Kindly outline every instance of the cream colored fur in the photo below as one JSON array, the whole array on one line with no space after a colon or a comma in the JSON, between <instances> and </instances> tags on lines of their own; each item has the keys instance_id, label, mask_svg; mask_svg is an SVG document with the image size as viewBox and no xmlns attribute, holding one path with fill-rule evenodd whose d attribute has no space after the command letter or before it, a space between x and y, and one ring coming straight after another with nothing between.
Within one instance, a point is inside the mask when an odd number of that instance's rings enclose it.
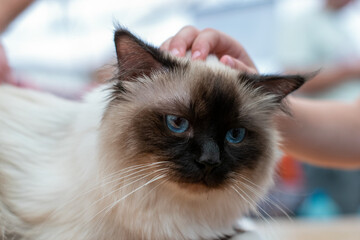
<instances>
[{"instance_id":1,"label":"cream colored fur","mask_svg":"<svg viewBox=\"0 0 360 240\"><path fill-rule=\"evenodd\" d=\"M238 196L231 188L198 193L183 189L174 183L164 181L160 174L150 175L128 186L131 181L127 179L111 182L113 173L131 166L131 144L126 145L128 149L118 145L112 135L114 131L124 138L128 130L128 122L136 115L139 108L133 108L125 104L108 109L110 90L110 85L105 85L90 93L81 103L63 100L48 94L2 85L0 89L0 229L4 240L6 234L17 236L24 240L142 240L169 240L211 239L233 232L232 223L248 211L260 197L244 188L250 200L245 200ZM252 181L266 189L270 186L275 162L275 155L273 151L276 145L276 139L272 138L269 152L256 171L243 174ZM257 97L255 93L244 87L244 93L249 99L248 105L243 109L244 113L251 115L255 118L266 113L259 105L265 104L266 99ZM145 92L132 100L145 104L154 104L166 100L166 96L158 97ZM162 87L166 88L172 97L187 98L181 92L181 87L173 88L170 83L154 85L153 91L161 91ZM189 71L190 76L201 69L206 70L200 62ZM150 156L144 156L144 162L157 162ZM192 82L184 80L183 88L187 88ZM112 203L128 195L129 196L114 205ZM155 81L162 82L161 77L154 76ZM155 172L157 168L148 169L148 173ZM125 149L121 154L114 148ZM268 135L275 135L274 131L270 129ZM130 195L129 194L144 185L144 187ZM229 75L237 73L229 71Z\"/></svg>"}]
</instances>

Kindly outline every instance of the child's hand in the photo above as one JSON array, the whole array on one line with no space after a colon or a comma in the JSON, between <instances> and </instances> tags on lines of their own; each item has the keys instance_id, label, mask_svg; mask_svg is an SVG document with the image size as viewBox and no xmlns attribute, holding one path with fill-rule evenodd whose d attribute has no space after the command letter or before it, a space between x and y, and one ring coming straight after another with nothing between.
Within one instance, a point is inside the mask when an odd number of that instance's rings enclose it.
<instances>
[{"instance_id":1,"label":"child's hand","mask_svg":"<svg viewBox=\"0 0 360 240\"><path fill-rule=\"evenodd\" d=\"M220 62L233 68L251 73L257 73L257 70L254 64L241 44L231 37L219 31L212 29L205 29L201 31L191 26L186 26L179 31L176 35L170 38L163 43L159 49L169 51L174 55L182 57L185 56L187 50L191 50L192 54L192 59L197 60L205 60L209 54L215 54L220 60Z\"/></svg>"}]
</instances>

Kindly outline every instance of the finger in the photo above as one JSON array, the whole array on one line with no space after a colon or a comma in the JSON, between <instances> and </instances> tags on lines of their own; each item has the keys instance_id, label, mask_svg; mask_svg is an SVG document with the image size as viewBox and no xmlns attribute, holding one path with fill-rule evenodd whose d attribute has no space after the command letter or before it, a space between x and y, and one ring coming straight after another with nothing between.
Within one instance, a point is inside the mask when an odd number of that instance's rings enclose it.
<instances>
[{"instance_id":1,"label":"finger","mask_svg":"<svg viewBox=\"0 0 360 240\"><path fill-rule=\"evenodd\" d=\"M216 30L212 29L204 29L204 30L200 32L194 41L192 45L192 59L194 60L199 59L204 61L209 54L210 53L214 53L218 45L220 35L219 34Z\"/></svg>"},{"instance_id":2,"label":"finger","mask_svg":"<svg viewBox=\"0 0 360 240\"><path fill-rule=\"evenodd\" d=\"M194 40L200 31L194 27L190 26L187 26L183 28L170 40L169 47L170 52L176 56L181 56L181 57L185 56L187 50L190 49Z\"/></svg>"},{"instance_id":3,"label":"finger","mask_svg":"<svg viewBox=\"0 0 360 240\"><path fill-rule=\"evenodd\" d=\"M192 47L193 58L198 59L206 59L207 55L211 53L217 55L218 57L219 58L226 53L231 46L230 41L230 37L214 29L208 28L200 32L196 39L195 39L193 44ZM237 57L237 54L233 56L233 52L231 53L233 57ZM222 38L227 38L223 41ZM202 55L197 55L200 53Z\"/></svg>"},{"instance_id":4,"label":"finger","mask_svg":"<svg viewBox=\"0 0 360 240\"><path fill-rule=\"evenodd\" d=\"M206 29L201 31L195 40L192 46L193 59L205 59L211 53L215 54L219 58L225 55L229 55L242 62L246 65L252 68L256 69L255 65L250 58L245 50L239 42L226 34L213 29Z\"/></svg>"},{"instance_id":5,"label":"finger","mask_svg":"<svg viewBox=\"0 0 360 240\"><path fill-rule=\"evenodd\" d=\"M223 37L221 37L218 43L219 45L215 54L220 58L227 55L233 57L236 63L241 63L247 67L256 71L256 67L246 51L240 43L234 39L230 37L229 38Z\"/></svg>"},{"instance_id":6,"label":"finger","mask_svg":"<svg viewBox=\"0 0 360 240\"><path fill-rule=\"evenodd\" d=\"M161 50L165 51L169 51L169 49L170 43L173 37L169 37L171 38L168 38L165 42L161 44L160 49Z\"/></svg>"},{"instance_id":7,"label":"finger","mask_svg":"<svg viewBox=\"0 0 360 240\"><path fill-rule=\"evenodd\" d=\"M258 72L256 68L253 68L248 66L239 60L232 57L228 55L223 55L225 56L221 57L220 62L234 69L235 69L252 74L257 74Z\"/></svg>"}]
</instances>

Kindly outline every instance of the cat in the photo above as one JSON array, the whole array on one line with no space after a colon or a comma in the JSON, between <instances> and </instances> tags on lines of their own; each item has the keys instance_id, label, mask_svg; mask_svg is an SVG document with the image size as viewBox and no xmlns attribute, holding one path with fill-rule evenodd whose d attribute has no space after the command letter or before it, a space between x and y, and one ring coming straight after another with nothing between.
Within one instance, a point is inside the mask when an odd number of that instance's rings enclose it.
<instances>
[{"instance_id":1,"label":"cat","mask_svg":"<svg viewBox=\"0 0 360 240\"><path fill-rule=\"evenodd\" d=\"M237 219L252 210L271 185L277 158L278 133L274 127L273 116L281 111L283 98L301 86L307 79L302 75L253 75L231 69L218 63L197 61L172 56L144 42L124 28L118 28L114 36L118 65L114 79L91 92L81 102L69 101L44 93L21 89L6 85L0 87L0 239L49 240L110 240L182 240L219 239L234 235L233 225ZM260 186L255 192L253 186Z\"/></svg>"}]
</instances>

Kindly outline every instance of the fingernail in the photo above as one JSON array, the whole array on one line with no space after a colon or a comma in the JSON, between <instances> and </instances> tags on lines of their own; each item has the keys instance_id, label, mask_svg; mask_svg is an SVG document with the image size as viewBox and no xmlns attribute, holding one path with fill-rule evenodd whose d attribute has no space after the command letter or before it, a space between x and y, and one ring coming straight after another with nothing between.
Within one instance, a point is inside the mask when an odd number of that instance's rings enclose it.
<instances>
[{"instance_id":1,"label":"fingernail","mask_svg":"<svg viewBox=\"0 0 360 240\"><path fill-rule=\"evenodd\" d=\"M171 50L170 53L175 56L179 56L180 55L180 51L177 49L175 48Z\"/></svg>"},{"instance_id":2,"label":"fingernail","mask_svg":"<svg viewBox=\"0 0 360 240\"><path fill-rule=\"evenodd\" d=\"M226 55L223 59L223 63L228 66L232 68L236 67L235 66L235 63L231 57L227 56Z\"/></svg>"},{"instance_id":3,"label":"fingernail","mask_svg":"<svg viewBox=\"0 0 360 240\"><path fill-rule=\"evenodd\" d=\"M199 51L195 51L192 55L192 59L194 60L199 58L201 54L201 52Z\"/></svg>"}]
</instances>

